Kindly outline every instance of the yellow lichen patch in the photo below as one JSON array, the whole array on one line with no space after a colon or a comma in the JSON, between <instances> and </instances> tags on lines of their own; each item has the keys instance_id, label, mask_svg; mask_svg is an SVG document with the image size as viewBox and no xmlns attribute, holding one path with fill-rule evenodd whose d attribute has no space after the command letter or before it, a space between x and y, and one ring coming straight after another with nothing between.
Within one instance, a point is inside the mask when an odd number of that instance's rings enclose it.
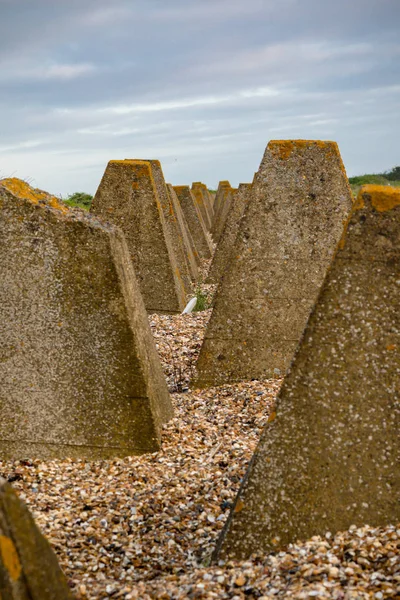
<instances>
[{"instance_id":1,"label":"yellow lichen patch","mask_svg":"<svg viewBox=\"0 0 400 600\"><path fill-rule=\"evenodd\" d=\"M126 159L122 160L116 160L110 161L109 165L110 164L120 164L126 166L127 164L131 166L134 166L135 168L136 173L140 173L142 175L146 173L150 170L150 166L148 162L147 161L131 159Z\"/></svg>"},{"instance_id":2,"label":"yellow lichen patch","mask_svg":"<svg viewBox=\"0 0 400 600\"><path fill-rule=\"evenodd\" d=\"M3 564L12 580L15 581L20 577L22 569L16 549L11 539L5 536L0 535L0 552Z\"/></svg>"},{"instance_id":3,"label":"yellow lichen patch","mask_svg":"<svg viewBox=\"0 0 400 600\"><path fill-rule=\"evenodd\" d=\"M175 270L175 275L176 277L182 285L183 287L183 281L181 276L180 271L178 267L176 267Z\"/></svg>"},{"instance_id":4,"label":"yellow lichen patch","mask_svg":"<svg viewBox=\"0 0 400 600\"><path fill-rule=\"evenodd\" d=\"M361 194L359 191L359 193L353 204L354 210L362 210L364 207L365 209L365 204Z\"/></svg>"},{"instance_id":5,"label":"yellow lichen patch","mask_svg":"<svg viewBox=\"0 0 400 600\"><path fill-rule=\"evenodd\" d=\"M17 178L7 178L0 181L0 185L16 196L28 200L33 204L37 204L40 202L44 202L52 207L65 213L69 211L68 207L64 205L55 197L41 190L33 188L26 182Z\"/></svg>"},{"instance_id":6,"label":"yellow lichen patch","mask_svg":"<svg viewBox=\"0 0 400 600\"><path fill-rule=\"evenodd\" d=\"M131 160L127 159L123 161L112 161L116 163L118 162L122 164L131 166L134 170L134 176L137 178L150 178L153 182L150 165L148 162L140 160ZM135 182L131 185L133 189L139 189L139 183ZM135 188L133 188L133 185L135 185Z\"/></svg>"},{"instance_id":7,"label":"yellow lichen patch","mask_svg":"<svg viewBox=\"0 0 400 600\"><path fill-rule=\"evenodd\" d=\"M287 160L295 149L303 149L308 147L317 146L322 149L327 149L330 155L331 154L339 155L339 151L336 142L331 141L311 140L304 140L298 139L294 140L273 140L268 143L268 148L273 155L283 160Z\"/></svg>"},{"instance_id":8,"label":"yellow lichen patch","mask_svg":"<svg viewBox=\"0 0 400 600\"><path fill-rule=\"evenodd\" d=\"M388 186L372 185L371 184L362 186L358 194L357 203L359 202L359 198L363 202L364 195L370 196L372 206L379 212L386 212L400 205L400 188L396 188Z\"/></svg>"},{"instance_id":9,"label":"yellow lichen patch","mask_svg":"<svg viewBox=\"0 0 400 600\"><path fill-rule=\"evenodd\" d=\"M0 184L16 196L30 200L32 203L37 204L39 201L39 195L34 193L36 191L30 186L25 182L19 179L15 178L9 178L1 180Z\"/></svg>"},{"instance_id":10,"label":"yellow lichen patch","mask_svg":"<svg viewBox=\"0 0 400 600\"><path fill-rule=\"evenodd\" d=\"M65 206L60 203L58 199L53 196L49 196L47 199L48 204L53 208L54 208L63 212L63 213L67 213L69 209Z\"/></svg>"},{"instance_id":11,"label":"yellow lichen patch","mask_svg":"<svg viewBox=\"0 0 400 600\"><path fill-rule=\"evenodd\" d=\"M204 203L203 197L201 191L198 187L194 188L192 186L192 191L191 189L194 198L198 205L203 205Z\"/></svg>"},{"instance_id":12,"label":"yellow lichen patch","mask_svg":"<svg viewBox=\"0 0 400 600\"><path fill-rule=\"evenodd\" d=\"M240 512L244 509L245 505L241 499L239 499L236 504L235 508L234 509L234 513L236 513Z\"/></svg>"}]
</instances>

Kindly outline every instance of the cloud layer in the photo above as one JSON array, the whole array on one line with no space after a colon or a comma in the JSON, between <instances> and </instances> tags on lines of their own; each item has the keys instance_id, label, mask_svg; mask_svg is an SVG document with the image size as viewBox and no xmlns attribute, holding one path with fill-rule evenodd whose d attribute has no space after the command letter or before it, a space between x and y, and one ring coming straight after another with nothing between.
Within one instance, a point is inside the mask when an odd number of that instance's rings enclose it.
<instances>
[{"instance_id":1,"label":"cloud layer","mask_svg":"<svg viewBox=\"0 0 400 600\"><path fill-rule=\"evenodd\" d=\"M399 164L400 104L400 3L396 0L267 0L157 0L115 1L0 0L0 108L2 119L0 146L0 176L14 175L34 180L35 185L63 195L78 190L95 192L108 160L115 158L160 158L167 179L177 185L202 180L215 187L220 179L229 179L233 185L251 180L269 139L286 138L334 139L338 142L349 174L383 170Z\"/></svg>"}]
</instances>

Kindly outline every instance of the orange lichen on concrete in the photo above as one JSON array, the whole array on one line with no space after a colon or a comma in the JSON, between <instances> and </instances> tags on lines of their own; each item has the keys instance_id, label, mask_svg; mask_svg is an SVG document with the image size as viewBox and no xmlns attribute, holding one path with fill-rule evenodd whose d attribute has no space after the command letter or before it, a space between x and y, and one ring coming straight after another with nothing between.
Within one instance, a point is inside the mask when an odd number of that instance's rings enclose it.
<instances>
[{"instance_id":1,"label":"orange lichen on concrete","mask_svg":"<svg viewBox=\"0 0 400 600\"><path fill-rule=\"evenodd\" d=\"M13 542L10 538L0 534L0 552L2 561L9 574L11 580L16 581L18 580L21 574L22 569L17 552L15 546Z\"/></svg>"},{"instance_id":2,"label":"orange lichen on concrete","mask_svg":"<svg viewBox=\"0 0 400 600\"><path fill-rule=\"evenodd\" d=\"M0 185L16 196L28 200L34 204L39 204L39 202L44 202L53 208L61 211L66 214L69 210L68 207L64 205L55 197L41 190L33 188L26 182L17 178L8 178L0 180Z\"/></svg>"},{"instance_id":3,"label":"orange lichen on concrete","mask_svg":"<svg viewBox=\"0 0 400 600\"><path fill-rule=\"evenodd\" d=\"M149 163L142 160L127 159L121 160L110 161L110 164L131 164L135 166L135 172L136 176L141 177L145 176L148 177L151 173Z\"/></svg>"},{"instance_id":4,"label":"orange lichen on concrete","mask_svg":"<svg viewBox=\"0 0 400 600\"><path fill-rule=\"evenodd\" d=\"M306 148L315 145L321 148L330 150L328 151L339 156L339 150L336 142L332 141L310 140L304 140L299 139L295 140L271 140L268 144L269 149L274 156L278 156L282 160L287 160L295 149Z\"/></svg>"},{"instance_id":5,"label":"orange lichen on concrete","mask_svg":"<svg viewBox=\"0 0 400 600\"><path fill-rule=\"evenodd\" d=\"M400 205L400 188L396 188L389 186L375 185L369 184L361 187L357 199L357 207L361 209L364 205L364 194L370 195L372 207L379 212L386 212ZM358 206L361 202L363 206Z\"/></svg>"}]
</instances>

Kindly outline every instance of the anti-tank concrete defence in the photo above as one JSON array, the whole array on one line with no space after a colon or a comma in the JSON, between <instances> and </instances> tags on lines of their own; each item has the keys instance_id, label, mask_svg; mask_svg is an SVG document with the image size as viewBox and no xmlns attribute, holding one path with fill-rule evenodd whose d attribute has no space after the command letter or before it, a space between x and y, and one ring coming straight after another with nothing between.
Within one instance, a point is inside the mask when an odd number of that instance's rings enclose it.
<instances>
[{"instance_id":1,"label":"anti-tank concrete defence","mask_svg":"<svg viewBox=\"0 0 400 600\"><path fill-rule=\"evenodd\" d=\"M194 385L202 387L249 379L262 379L284 375L288 367L318 293L335 248L342 235L344 225L352 205L352 196L337 145L333 142L295 140L291 141L273 141L269 143L252 187L251 200L242 219L229 266L218 289L213 312L207 329L197 365L198 375Z\"/></svg>"},{"instance_id":2,"label":"anti-tank concrete defence","mask_svg":"<svg viewBox=\"0 0 400 600\"><path fill-rule=\"evenodd\" d=\"M223 197L223 193L222 195L223 190L227 188L227 189L231 188L231 184L228 180L224 180L219 182L218 187L216 192L213 193L215 194L214 201L214 216L213 229L211 230L214 230L215 223L218 217L218 213L219 213Z\"/></svg>"},{"instance_id":3,"label":"anti-tank concrete defence","mask_svg":"<svg viewBox=\"0 0 400 600\"><path fill-rule=\"evenodd\" d=\"M5 600L73 600L65 577L59 566L55 555L48 542L40 532L26 506L17 496L10 485L5 480L0 478L0 597Z\"/></svg>"},{"instance_id":4,"label":"anti-tank concrete defence","mask_svg":"<svg viewBox=\"0 0 400 600\"><path fill-rule=\"evenodd\" d=\"M166 184L169 198L177 225L178 229L178 233L182 242L191 279L195 283L198 279L199 275L198 266L200 259L189 230L178 199L176 194L171 184Z\"/></svg>"},{"instance_id":5,"label":"anti-tank concrete defence","mask_svg":"<svg viewBox=\"0 0 400 600\"><path fill-rule=\"evenodd\" d=\"M176 193L185 218L197 249L201 257L206 259L211 258L212 252L212 245L199 208L193 196L189 186L174 186L174 190Z\"/></svg>"},{"instance_id":6,"label":"anti-tank concrete defence","mask_svg":"<svg viewBox=\"0 0 400 600\"><path fill-rule=\"evenodd\" d=\"M186 305L186 292L165 220L150 162L127 160L109 162L92 203L91 212L120 227L124 233L140 288L147 311L170 314L181 312Z\"/></svg>"},{"instance_id":7,"label":"anti-tank concrete defence","mask_svg":"<svg viewBox=\"0 0 400 600\"><path fill-rule=\"evenodd\" d=\"M160 162L157 160L147 160L142 161L149 164L151 169L152 175L156 188L159 201L163 211L165 225L168 232L168 236L171 243L179 273L186 295L190 295L193 291L189 260L177 215L174 209L172 200L169 195Z\"/></svg>"},{"instance_id":8,"label":"anti-tank concrete defence","mask_svg":"<svg viewBox=\"0 0 400 600\"><path fill-rule=\"evenodd\" d=\"M228 181L221 181L219 184L216 196L216 210L213 223L211 230L212 236L215 243L218 243L221 237L225 222L231 206L233 196L237 189L232 188Z\"/></svg>"},{"instance_id":9,"label":"anti-tank concrete defence","mask_svg":"<svg viewBox=\"0 0 400 600\"><path fill-rule=\"evenodd\" d=\"M100 221L84 211L72 211L52 197L31 188L19 179L0 181L0 457L20 459L29 456L43 459L73 457L95 459L153 452L160 448L161 425L172 416L171 403L124 236L118 228Z\"/></svg>"},{"instance_id":10,"label":"anti-tank concrete defence","mask_svg":"<svg viewBox=\"0 0 400 600\"><path fill-rule=\"evenodd\" d=\"M213 211L211 211L210 206L211 202L209 196L207 188L204 183L198 182L193 182L192 185L191 191L198 208L202 216L205 225L208 231L212 230L211 229L213 217Z\"/></svg>"},{"instance_id":11,"label":"anti-tank concrete defence","mask_svg":"<svg viewBox=\"0 0 400 600\"><path fill-rule=\"evenodd\" d=\"M231 205L229 209L221 235L220 240L216 247L207 278L207 283L219 283L220 279L223 275L229 263L232 252L243 214L250 198L251 188L251 184L240 184L239 187L233 194Z\"/></svg>"},{"instance_id":12,"label":"anti-tank concrete defence","mask_svg":"<svg viewBox=\"0 0 400 600\"><path fill-rule=\"evenodd\" d=\"M212 223L214 214L213 205L213 200L211 195L207 187L207 185L201 182L194 182L191 187L196 186L198 186L200 190L201 189L204 201L205 207L206 205L208 216L209 214L211 225Z\"/></svg>"},{"instance_id":13,"label":"anti-tank concrete defence","mask_svg":"<svg viewBox=\"0 0 400 600\"><path fill-rule=\"evenodd\" d=\"M276 412L269 418L213 558L245 559L253 553L276 551L292 542L348 529L352 525L384 526L398 523L400 519L400 388L400 190L381 186L365 186L361 190L347 230L326 278L291 367L278 396Z\"/></svg>"}]
</instances>

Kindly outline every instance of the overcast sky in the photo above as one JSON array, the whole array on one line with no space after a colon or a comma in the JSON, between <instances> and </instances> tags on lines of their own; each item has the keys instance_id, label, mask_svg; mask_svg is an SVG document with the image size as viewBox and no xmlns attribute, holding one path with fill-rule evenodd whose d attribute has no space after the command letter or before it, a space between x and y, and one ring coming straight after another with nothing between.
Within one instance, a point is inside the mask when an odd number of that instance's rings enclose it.
<instances>
[{"instance_id":1,"label":"overcast sky","mask_svg":"<svg viewBox=\"0 0 400 600\"><path fill-rule=\"evenodd\" d=\"M60 195L83 190L94 194L109 159L131 158L160 158L167 181L180 185L200 180L215 188L219 180L229 179L232 185L252 180L268 140L286 138L334 139L339 145L348 175L385 170L400 164L400 0L0 0L0 177L13 176L28 178L34 185Z\"/></svg>"}]
</instances>

